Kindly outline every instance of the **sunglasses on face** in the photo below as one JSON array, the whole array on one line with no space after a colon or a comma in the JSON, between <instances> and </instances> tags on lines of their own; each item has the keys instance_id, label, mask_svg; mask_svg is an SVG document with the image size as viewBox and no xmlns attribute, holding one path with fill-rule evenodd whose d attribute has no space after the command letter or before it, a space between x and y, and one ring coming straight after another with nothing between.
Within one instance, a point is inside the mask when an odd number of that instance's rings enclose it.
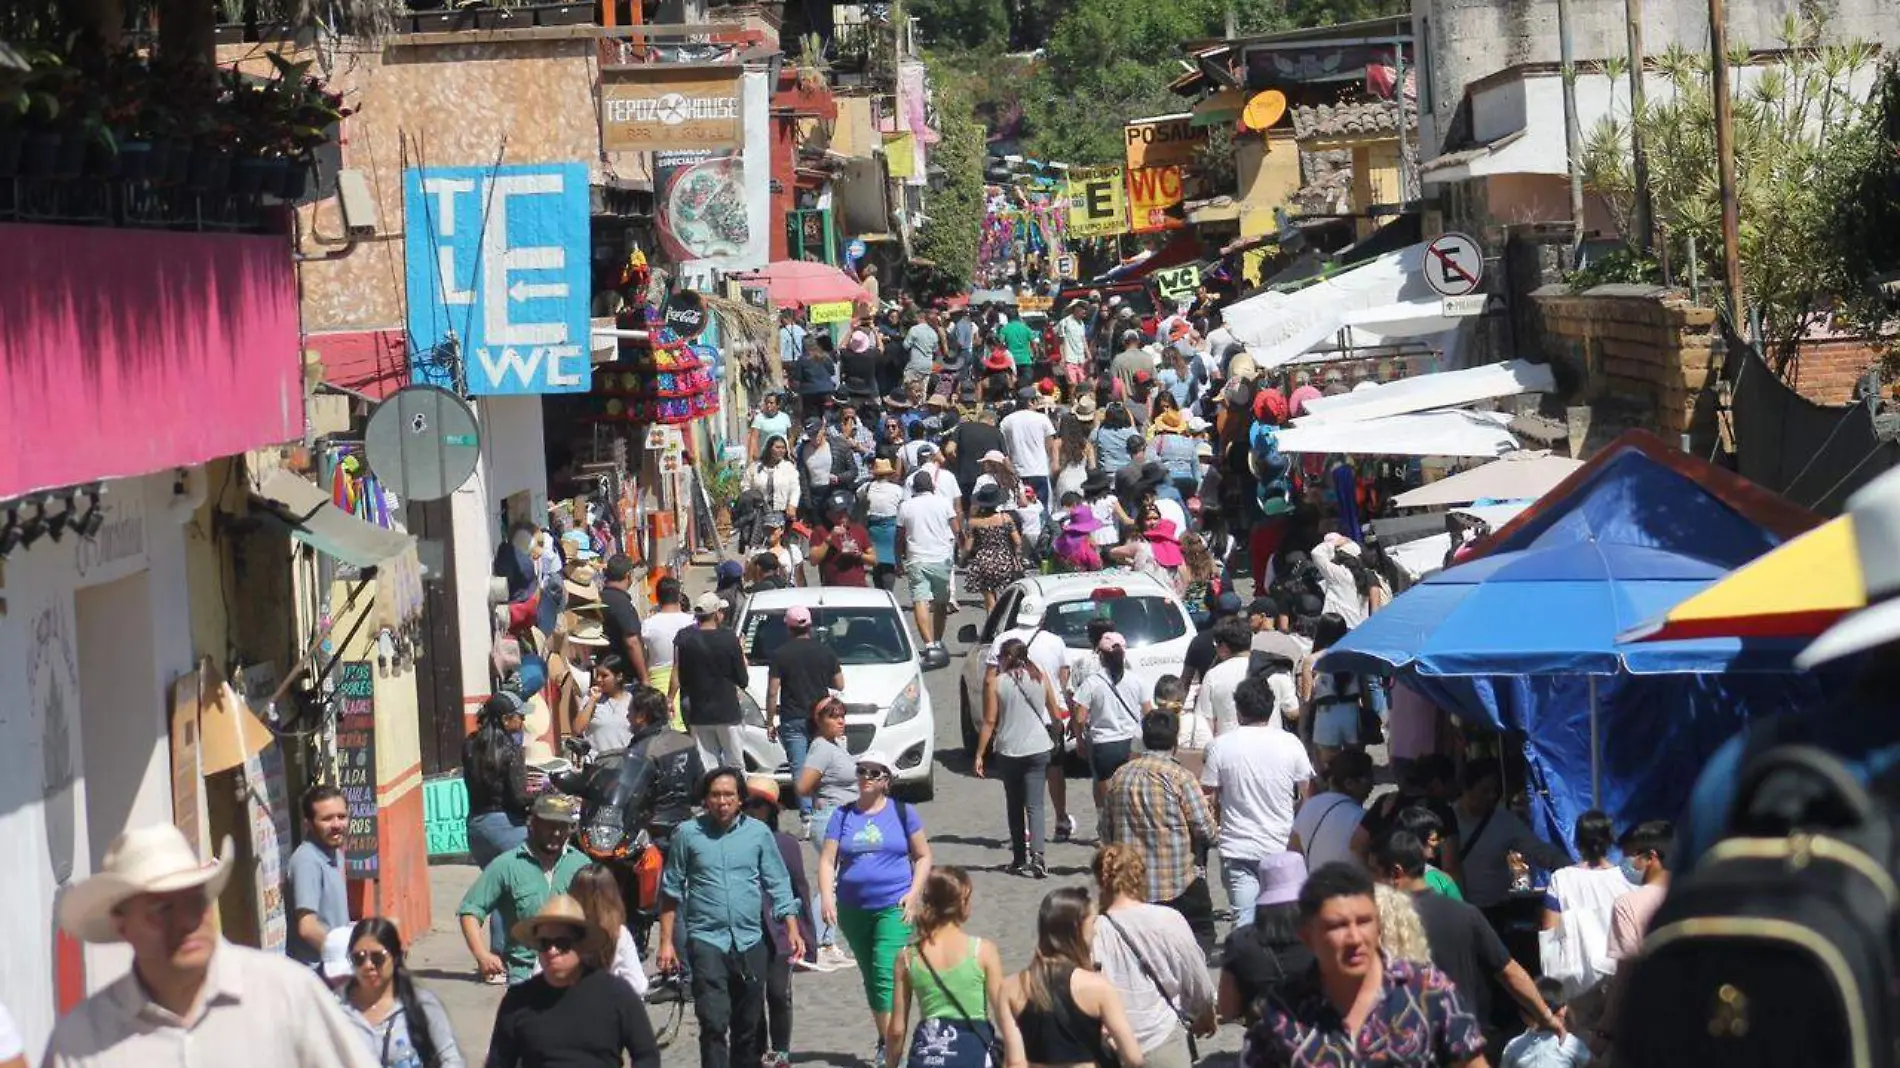
<instances>
[{"instance_id":1,"label":"sunglasses on face","mask_svg":"<svg viewBox=\"0 0 1900 1068\"><path fill-rule=\"evenodd\" d=\"M538 945L540 952L561 954L571 951L577 943L576 939L564 937L552 937L540 939Z\"/></svg>"},{"instance_id":2,"label":"sunglasses on face","mask_svg":"<svg viewBox=\"0 0 1900 1068\"><path fill-rule=\"evenodd\" d=\"M889 777L889 773L882 769L867 767L860 767L855 770L857 778L868 781L880 781Z\"/></svg>"},{"instance_id":3,"label":"sunglasses on face","mask_svg":"<svg viewBox=\"0 0 1900 1068\"><path fill-rule=\"evenodd\" d=\"M360 968L368 964L380 970L389 962L389 956L387 952L380 950L351 952L349 959L354 967Z\"/></svg>"}]
</instances>

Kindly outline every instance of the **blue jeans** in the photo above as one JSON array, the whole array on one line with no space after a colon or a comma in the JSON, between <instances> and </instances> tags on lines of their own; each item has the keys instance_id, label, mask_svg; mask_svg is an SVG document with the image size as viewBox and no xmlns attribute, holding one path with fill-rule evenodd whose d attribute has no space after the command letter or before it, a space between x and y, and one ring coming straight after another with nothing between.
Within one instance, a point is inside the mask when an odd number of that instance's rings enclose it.
<instances>
[{"instance_id":1,"label":"blue jeans","mask_svg":"<svg viewBox=\"0 0 1900 1068\"><path fill-rule=\"evenodd\" d=\"M512 851L527 840L527 825L502 812L489 812L468 816L466 829L469 851L476 864L484 869L495 859ZM506 947L508 934L499 912L488 916L488 932L491 949L499 956Z\"/></svg>"},{"instance_id":2,"label":"blue jeans","mask_svg":"<svg viewBox=\"0 0 1900 1068\"><path fill-rule=\"evenodd\" d=\"M826 924L823 919L818 880L814 878L811 884L812 900L809 906L817 946L836 945L837 930ZM826 831L835 807L813 802L811 844L815 853L822 857Z\"/></svg>"},{"instance_id":3,"label":"blue jeans","mask_svg":"<svg viewBox=\"0 0 1900 1068\"><path fill-rule=\"evenodd\" d=\"M778 725L779 740L789 764L792 781L795 785L806 762L810 744L807 722L801 717L791 720L785 720L780 709L781 720ZM811 798L799 795L798 806L802 815L808 817L812 814L813 803Z\"/></svg>"},{"instance_id":4,"label":"blue jeans","mask_svg":"<svg viewBox=\"0 0 1900 1068\"><path fill-rule=\"evenodd\" d=\"M1233 922L1235 929L1252 924L1256 900L1259 895L1258 871L1259 859L1230 858L1223 854L1221 858L1221 876L1230 907L1235 913Z\"/></svg>"}]
</instances>

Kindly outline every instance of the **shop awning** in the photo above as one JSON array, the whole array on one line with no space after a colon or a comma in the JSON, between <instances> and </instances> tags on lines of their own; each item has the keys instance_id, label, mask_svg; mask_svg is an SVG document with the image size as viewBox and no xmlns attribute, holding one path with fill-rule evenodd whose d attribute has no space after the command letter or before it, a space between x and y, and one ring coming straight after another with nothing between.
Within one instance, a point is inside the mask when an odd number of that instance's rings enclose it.
<instances>
[{"instance_id":1,"label":"shop awning","mask_svg":"<svg viewBox=\"0 0 1900 1068\"><path fill-rule=\"evenodd\" d=\"M1455 410L1398 415L1358 422L1307 427L1295 426L1278 433L1278 448L1285 453L1301 453L1406 456L1497 457L1517 447L1516 439L1505 429L1510 417L1504 413Z\"/></svg>"},{"instance_id":2,"label":"shop awning","mask_svg":"<svg viewBox=\"0 0 1900 1068\"><path fill-rule=\"evenodd\" d=\"M1147 277L1157 271L1194 262L1201 258L1201 243L1197 234L1191 230L1180 230L1162 247L1139 259L1119 266L1098 277L1095 282L1131 281Z\"/></svg>"},{"instance_id":3,"label":"shop awning","mask_svg":"<svg viewBox=\"0 0 1900 1068\"><path fill-rule=\"evenodd\" d=\"M1622 641L1662 641L1709 637L1792 638L1816 636L1843 616L1866 605L1865 590L1856 549L1851 516L1843 515L1748 563L1670 609L1665 615L1619 636Z\"/></svg>"},{"instance_id":4,"label":"shop awning","mask_svg":"<svg viewBox=\"0 0 1900 1068\"><path fill-rule=\"evenodd\" d=\"M1532 451L1510 454L1490 463L1461 472L1398 495L1392 500L1397 507L1423 507L1464 504L1479 500L1534 500L1549 492L1583 465L1579 460Z\"/></svg>"},{"instance_id":5,"label":"shop awning","mask_svg":"<svg viewBox=\"0 0 1900 1068\"><path fill-rule=\"evenodd\" d=\"M1417 376L1306 403L1307 414L1293 423L1300 427L1362 421L1394 415L1461 406L1479 401L1554 390L1555 384L1550 366L1512 359L1507 362ZM1551 486L1570 472L1566 469L1551 480ZM1466 501L1496 494L1481 494Z\"/></svg>"},{"instance_id":6,"label":"shop awning","mask_svg":"<svg viewBox=\"0 0 1900 1068\"><path fill-rule=\"evenodd\" d=\"M1202 100L1191 109L1190 127L1214 126L1239 119L1249 98L1244 90L1230 88L1221 90Z\"/></svg>"},{"instance_id":7,"label":"shop awning","mask_svg":"<svg viewBox=\"0 0 1900 1068\"><path fill-rule=\"evenodd\" d=\"M344 563L360 568L371 568L415 546L415 539L410 535L376 526L335 506L321 488L287 471L272 471L253 495L253 502L288 527L291 537Z\"/></svg>"},{"instance_id":8,"label":"shop awning","mask_svg":"<svg viewBox=\"0 0 1900 1068\"><path fill-rule=\"evenodd\" d=\"M1222 318L1237 339L1249 345L1257 365L1269 369L1297 357L1348 325L1382 336L1412 336L1443 331L1457 325L1442 318L1442 302L1430 290L1420 272L1425 246L1421 243L1375 257L1365 263L1292 292L1266 292L1227 305Z\"/></svg>"}]
</instances>

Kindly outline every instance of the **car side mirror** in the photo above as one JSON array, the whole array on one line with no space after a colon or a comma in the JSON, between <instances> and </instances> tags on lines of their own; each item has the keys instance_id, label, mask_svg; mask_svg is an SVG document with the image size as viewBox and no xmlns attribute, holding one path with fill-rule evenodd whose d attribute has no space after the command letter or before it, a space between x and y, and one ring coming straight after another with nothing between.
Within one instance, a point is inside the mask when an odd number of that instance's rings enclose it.
<instances>
[{"instance_id":1,"label":"car side mirror","mask_svg":"<svg viewBox=\"0 0 1900 1068\"><path fill-rule=\"evenodd\" d=\"M974 624L966 624L958 630L957 640L966 644L973 644L980 641L978 627Z\"/></svg>"}]
</instances>

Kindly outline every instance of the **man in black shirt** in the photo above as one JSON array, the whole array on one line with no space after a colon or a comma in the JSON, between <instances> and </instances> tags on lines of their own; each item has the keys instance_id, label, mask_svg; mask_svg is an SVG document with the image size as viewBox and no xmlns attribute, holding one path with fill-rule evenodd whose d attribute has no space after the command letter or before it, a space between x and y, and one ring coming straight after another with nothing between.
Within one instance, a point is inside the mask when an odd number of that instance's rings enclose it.
<instances>
[{"instance_id":1,"label":"man in black shirt","mask_svg":"<svg viewBox=\"0 0 1900 1068\"><path fill-rule=\"evenodd\" d=\"M750 594L763 591L784 589L790 586L779 558L773 552L762 552L754 555L751 560L752 569L756 577L746 592Z\"/></svg>"},{"instance_id":2,"label":"man in black shirt","mask_svg":"<svg viewBox=\"0 0 1900 1068\"><path fill-rule=\"evenodd\" d=\"M1243 604L1238 594L1228 591L1218 597L1212 609L1207 623L1192 639L1185 655L1183 683L1191 688L1196 682L1205 678L1206 673L1217 661L1216 643L1214 635L1215 626L1223 619L1240 614Z\"/></svg>"},{"instance_id":3,"label":"man in black shirt","mask_svg":"<svg viewBox=\"0 0 1900 1068\"><path fill-rule=\"evenodd\" d=\"M607 561L601 598L604 609L603 625L609 644L608 651L624 656L633 673L633 681L643 685L647 684L648 674L643 642L640 633L640 617L635 607L631 592L634 568L632 560L624 554L615 554Z\"/></svg>"},{"instance_id":4,"label":"man in black shirt","mask_svg":"<svg viewBox=\"0 0 1900 1068\"><path fill-rule=\"evenodd\" d=\"M576 900L564 893L550 897L538 914L517 924L511 936L536 948L541 973L507 991L497 1011L487 1063L494 1068L555 1064L575 1068L619 1068L627 1056L633 1068L659 1068L661 1056L644 1004L622 978L592 965L603 951L611 951L600 928L590 923Z\"/></svg>"},{"instance_id":5,"label":"man in black shirt","mask_svg":"<svg viewBox=\"0 0 1900 1068\"><path fill-rule=\"evenodd\" d=\"M791 770L792 781L798 782L810 746L812 714L817 704L831 690L844 688L841 664L833 651L812 636L813 620L809 608L797 604L786 611L784 621L790 636L771 656L764 713L769 737L776 737L783 745ZM812 799L800 795L801 824L809 835Z\"/></svg>"},{"instance_id":6,"label":"man in black shirt","mask_svg":"<svg viewBox=\"0 0 1900 1068\"><path fill-rule=\"evenodd\" d=\"M1513 958L1478 908L1430 890L1424 880L1426 864L1423 844L1411 832L1397 831L1374 843L1372 858L1375 877L1410 895L1429 942L1432 965L1453 981L1460 996L1485 1030L1487 1048L1502 1048L1502 1040L1517 1032L1497 1027L1492 1014L1494 984L1500 987L1541 1028L1563 1035L1563 1023L1549 1010L1528 973Z\"/></svg>"},{"instance_id":7,"label":"man in black shirt","mask_svg":"<svg viewBox=\"0 0 1900 1068\"><path fill-rule=\"evenodd\" d=\"M991 409L981 409L976 417L960 422L946 437L943 448L946 458L953 466L952 471L963 494L966 510L969 505L976 481L982 475L981 458L990 451L1005 451L1005 442L997 423L997 413Z\"/></svg>"},{"instance_id":8,"label":"man in black shirt","mask_svg":"<svg viewBox=\"0 0 1900 1068\"><path fill-rule=\"evenodd\" d=\"M701 595L693 604L697 627L680 632L676 640L675 669L669 684L669 699L676 693L682 693L684 718L700 750L704 767L745 767L741 733L742 717L738 694L748 684L748 664L737 636L721 624L730 604L713 592Z\"/></svg>"}]
</instances>

